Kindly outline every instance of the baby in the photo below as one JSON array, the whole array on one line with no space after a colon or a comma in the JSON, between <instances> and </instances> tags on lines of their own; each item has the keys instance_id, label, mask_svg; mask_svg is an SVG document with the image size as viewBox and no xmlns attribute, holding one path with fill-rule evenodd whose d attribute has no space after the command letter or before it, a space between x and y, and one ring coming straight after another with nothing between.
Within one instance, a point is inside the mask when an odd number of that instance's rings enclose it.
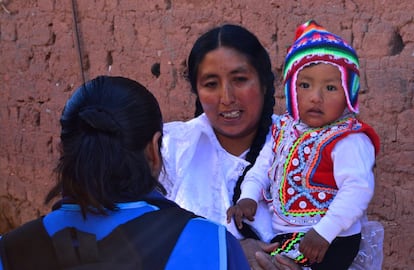
<instances>
[{"instance_id":1,"label":"baby","mask_svg":"<svg viewBox=\"0 0 414 270\"><path fill-rule=\"evenodd\" d=\"M229 208L227 212L229 222L233 216L237 225L241 227L242 217L253 221L258 201L263 198L269 201L273 215L272 226L276 236L272 241L281 243L280 248L274 253L284 253L304 266L309 266L313 269L348 269L358 252L361 239L361 220L374 193L374 177L373 170L376 155L379 150L379 138L373 128L358 119L359 63L355 50L340 37L329 32L312 20L297 28L295 41L288 51L283 72L287 109L287 113L273 119L272 129L269 139L251 170L247 174L242 186L242 193L237 204Z\"/></svg>"}]
</instances>

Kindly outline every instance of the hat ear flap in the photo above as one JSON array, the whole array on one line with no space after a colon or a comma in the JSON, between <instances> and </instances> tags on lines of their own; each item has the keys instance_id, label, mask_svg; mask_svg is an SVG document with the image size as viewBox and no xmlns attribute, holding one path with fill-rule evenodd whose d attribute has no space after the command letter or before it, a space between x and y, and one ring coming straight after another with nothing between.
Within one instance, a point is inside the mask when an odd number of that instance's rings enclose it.
<instances>
[{"instance_id":1,"label":"hat ear flap","mask_svg":"<svg viewBox=\"0 0 414 270\"><path fill-rule=\"evenodd\" d=\"M295 120L299 120L299 115L297 99L296 82L298 71L297 71L285 81L285 90L286 106L288 114L292 116Z\"/></svg>"},{"instance_id":2,"label":"hat ear flap","mask_svg":"<svg viewBox=\"0 0 414 270\"><path fill-rule=\"evenodd\" d=\"M292 98L292 94L291 83L292 79L290 76L290 78L286 80L284 86L285 96L286 108L289 115L293 115L293 109Z\"/></svg>"},{"instance_id":3,"label":"hat ear flap","mask_svg":"<svg viewBox=\"0 0 414 270\"><path fill-rule=\"evenodd\" d=\"M348 106L351 111L355 113L359 113L358 98L358 94L360 87L360 79L359 75L355 72L351 70L348 70L347 84L348 90L348 99L349 97L348 103L349 101Z\"/></svg>"}]
</instances>

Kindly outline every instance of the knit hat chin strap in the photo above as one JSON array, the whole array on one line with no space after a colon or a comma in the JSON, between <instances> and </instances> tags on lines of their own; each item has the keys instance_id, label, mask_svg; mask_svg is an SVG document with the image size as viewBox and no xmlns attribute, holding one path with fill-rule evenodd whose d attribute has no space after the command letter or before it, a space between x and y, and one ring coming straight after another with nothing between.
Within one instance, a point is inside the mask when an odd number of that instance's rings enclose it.
<instances>
[{"instance_id":1,"label":"knit hat chin strap","mask_svg":"<svg viewBox=\"0 0 414 270\"><path fill-rule=\"evenodd\" d=\"M283 74L285 86L286 106L289 114L297 120L299 117L297 101L296 82L297 76L300 70L309 65L315 63L322 63L331 64L337 67L341 73L342 85L346 95L348 109L354 113L358 113L358 94L360 86L359 79L359 62L355 50L340 37L329 32L314 21L310 20L297 28L295 38L297 39L289 49L285 61L284 70Z\"/></svg>"}]
</instances>

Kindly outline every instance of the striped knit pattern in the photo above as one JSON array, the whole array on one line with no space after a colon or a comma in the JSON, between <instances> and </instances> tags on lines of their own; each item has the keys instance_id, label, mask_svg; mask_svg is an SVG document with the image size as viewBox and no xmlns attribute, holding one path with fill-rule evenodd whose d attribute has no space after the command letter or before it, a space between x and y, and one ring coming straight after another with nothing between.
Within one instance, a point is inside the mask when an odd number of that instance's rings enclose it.
<instances>
[{"instance_id":1,"label":"striped knit pattern","mask_svg":"<svg viewBox=\"0 0 414 270\"><path fill-rule=\"evenodd\" d=\"M358 92L360 87L359 78L359 63L357 55L354 49L349 45L340 37L328 31L314 21L310 20L302 25L296 30L295 41L288 51L285 61L283 75L285 86L286 104L288 112L296 121L299 117L297 102L296 83L297 74L300 70L310 64L315 63L327 63L335 65L340 70L342 79L342 85L346 94L348 108L351 112L358 113Z\"/></svg>"},{"instance_id":2,"label":"striped knit pattern","mask_svg":"<svg viewBox=\"0 0 414 270\"><path fill-rule=\"evenodd\" d=\"M288 257L294 260L298 264L305 267L310 265L309 259L304 256L299 250L299 245L301 240L306 234L302 232L298 232L294 233L288 233L276 236L271 242L278 242L281 246L269 254L274 257L277 253Z\"/></svg>"}]
</instances>

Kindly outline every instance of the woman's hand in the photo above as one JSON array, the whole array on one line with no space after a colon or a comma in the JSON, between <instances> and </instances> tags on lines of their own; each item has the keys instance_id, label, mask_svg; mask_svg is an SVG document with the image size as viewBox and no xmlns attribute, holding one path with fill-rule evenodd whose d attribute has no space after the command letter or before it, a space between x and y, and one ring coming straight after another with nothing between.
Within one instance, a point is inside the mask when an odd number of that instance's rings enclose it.
<instances>
[{"instance_id":1,"label":"woman's hand","mask_svg":"<svg viewBox=\"0 0 414 270\"><path fill-rule=\"evenodd\" d=\"M288 258L278 255L273 257L268 254L276 249L279 244L277 243L268 244L254 239L245 239L240 241L242 247L244 251L250 265L251 269L256 270L297 270L301 269L294 261Z\"/></svg>"},{"instance_id":2,"label":"woman's hand","mask_svg":"<svg viewBox=\"0 0 414 270\"><path fill-rule=\"evenodd\" d=\"M257 251L256 254L256 258L258 265L260 265L261 269L268 270L299 270L302 268L292 260L288 258L281 255L277 254L274 256L270 256L269 254L262 251Z\"/></svg>"}]
</instances>

